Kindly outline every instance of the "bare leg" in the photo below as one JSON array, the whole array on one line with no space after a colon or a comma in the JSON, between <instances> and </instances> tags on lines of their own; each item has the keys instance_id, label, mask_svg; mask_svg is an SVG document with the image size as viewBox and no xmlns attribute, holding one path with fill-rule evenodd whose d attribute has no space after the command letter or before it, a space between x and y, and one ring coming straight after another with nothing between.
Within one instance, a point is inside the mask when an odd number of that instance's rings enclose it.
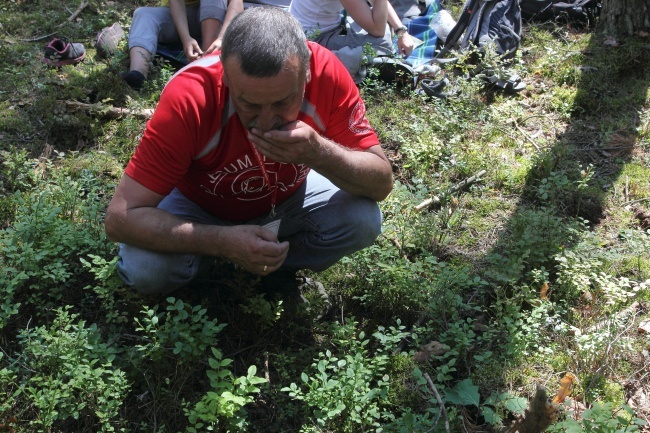
<instances>
[{"instance_id":1,"label":"bare leg","mask_svg":"<svg viewBox=\"0 0 650 433\"><path fill-rule=\"evenodd\" d=\"M201 20L202 43L202 47L201 47L204 52L208 50L212 44L217 38L222 26L222 22L216 19L209 18L202 21Z\"/></svg>"},{"instance_id":2,"label":"bare leg","mask_svg":"<svg viewBox=\"0 0 650 433\"><path fill-rule=\"evenodd\" d=\"M144 48L136 46L130 49L129 53L130 59L130 71L137 71L146 77L148 74L149 68L152 62L152 54Z\"/></svg>"}]
</instances>

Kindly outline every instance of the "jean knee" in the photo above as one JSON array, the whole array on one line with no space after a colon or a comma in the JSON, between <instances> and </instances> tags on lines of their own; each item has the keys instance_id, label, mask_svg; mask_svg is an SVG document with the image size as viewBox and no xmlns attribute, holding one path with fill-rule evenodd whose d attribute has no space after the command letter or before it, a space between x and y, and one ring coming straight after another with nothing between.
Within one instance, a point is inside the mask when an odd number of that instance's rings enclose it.
<instances>
[{"instance_id":1,"label":"jean knee","mask_svg":"<svg viewBox=\"0 0 650 433\"><path fill-rule=\"evenodd\" d=\"M150 18L150 14L149 12L151 9L147 7L139 7L137 8L136 8L133 14L132 21L132 26L134 22L135 23L137 24L141 23Z\"/></svg>"},{"instance_id":2,"label":"jean knee","mask_svg":"<svg viewBox=\"0 0 650 433\"><path fill-rule=\"evenodd\" d=\"M200 261L200 256L185 254L170 254L158 253L122 244L120 248L118 264L118 274L125 283L140 293L146 295L159 295L169 293L186 285L194 279L198 272Z\"/></svg>"},{"instance_id":3,"label":"jean knee","mask_svg":"<svg viewBox=\"0 0 650 433\"><path fill-rule=\"evenodd\" d=\"M369 199L357 200L352 206L355 208L346 207L347 214L346 217L356 240L358 249L366 248L374 243L374 242L381 233L382 221L382 215L377 203Z\"/></svg>"}]
</instances>

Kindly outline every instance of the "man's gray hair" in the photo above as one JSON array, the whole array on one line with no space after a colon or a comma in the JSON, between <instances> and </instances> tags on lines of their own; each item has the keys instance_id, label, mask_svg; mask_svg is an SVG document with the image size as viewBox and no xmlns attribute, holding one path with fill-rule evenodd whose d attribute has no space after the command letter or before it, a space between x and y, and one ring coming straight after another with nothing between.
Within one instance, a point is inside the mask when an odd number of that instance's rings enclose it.
<instances>
[{"instance_id":1,"label":"man's gray hair","mask_svg":"<svg viewBox=\"0 0 650 433\"><path fill-rule=\"evenodd\" d=\"M286 61L292 57L297 55L304 73L309 66L310 52L307 45L305 33L297 20L289 13L277 7L269 6L252 6L234 18L225 33L222 44L221 59L224 64L227 59L232 57L238 60L243 73L251 77L264 78L276 76L282 69Z\"/></svg>"}]
</instances>

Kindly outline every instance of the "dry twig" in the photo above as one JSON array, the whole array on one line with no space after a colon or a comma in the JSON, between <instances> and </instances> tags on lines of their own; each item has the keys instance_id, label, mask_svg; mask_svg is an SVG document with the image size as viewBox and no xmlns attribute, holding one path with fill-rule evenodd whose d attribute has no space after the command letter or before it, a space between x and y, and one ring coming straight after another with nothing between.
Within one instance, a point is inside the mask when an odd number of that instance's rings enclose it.
<instances>
[{"instance_id":1,"label":"dry twig","mask_svg":"<svg viewBox=\"0 0 650 433\"><path fill-rule=\"evenodd\" d=\"M75 12L64 22L58 25L57 27L61 27L67 23L65 22L73 22L89 4L89 0L82 0L79 6ZM33 42L45 39L55 35L59 32L56 31L45 35L34 37L35 38L23 39L17 38L18 41L23 42ZM10 35L7 33L8 37Z\"/></svg>"},{"instance_id":2,"label":"dry twig","mask_svg":"<svg viewBox=\"0 0 650 433\"><path fill-rule=\"evenodd\" d=\"M449 189L445 195L452 194L462 189L467 187L476 182L486 173L486 170L481 170L476 174L456 184ZM441 198L438 196L434 196L431 198L425 200L416 206L414 210L419 211L429 206L436 205L441 202Z\"/></svg>"},{"instance_id":3,"label":"dry twig","mask_svg":"<svg viewBox=\"0 0 650 433\"><path fill-rule=\"evenodd\" d=\"M66 110L69 112L85 111L86 112L95 112L100 113L101 116L113 119L129 116L133 116L144 121L150 119L153 113L154 109L148 109L134 110L126 108L115 107L99 103L95 104L90 104L77 101L68 100L64 101Z\"/></svg>"},{"instance_id":4,"label":"dry twig","mask_svg":"<svg viewBox=\"0 0 650 433\"><path fill-rule=\"evenodd\" d=\"M437 390L428 373L424 373L424 376L432 392L435 396L440 408L440 412L444 418L445 424L445 432L450 433L450 429L448 417L447 413L441 398ZM435 424L434 426L433 428L435 428Z\"/></svg>"},{"instance_id":5,"label":"dry twig","mask_svg":"<svg viewBox=\"0 0 650 433\"><path fill-rule=\"evenodd\" d=\"M70 22L74 21L88 5L89 4L89 0L82 0L79 6L75 12L69 17L67 21ZM60 27L62 26L66 23L63 23L58 26Z\"/></svg>"}]
</instances>

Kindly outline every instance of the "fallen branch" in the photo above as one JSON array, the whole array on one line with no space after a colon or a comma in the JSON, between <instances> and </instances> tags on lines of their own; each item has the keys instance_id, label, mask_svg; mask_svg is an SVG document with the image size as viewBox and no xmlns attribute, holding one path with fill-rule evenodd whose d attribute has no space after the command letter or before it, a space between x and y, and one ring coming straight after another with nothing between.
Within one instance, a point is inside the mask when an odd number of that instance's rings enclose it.
<instances>
[{"instance_id":1,"label":"fallen branch","mask_svg":"<svg viewBox=\"0 0 650 433\"><path fill-rule=\"evenodd\" d=\"M68 100L64 101L66 111L71 112L84 111L88 113L93 112L98 113L103 117L114 119L120 118L128 116L132 116L142 120L146 120L151 119L154 109L148 109L134 110L126 108L115 107L99 103L91 104L75 101Z\"/></svg>"},{"instance_id":2,"label":"fallen branch","mask_svg":"<svg viewBox=\"0 0 650 433\"><path fill-rule=\"evenodd\" d=\"M621 204L621 206L626 206L632 204L640 203L645 201L649 201L650 199L650 197L645 197L647 198L644 198L628 201Z\"/></svg>"},{"instance_id":3,"label":"fallen branch","mask_svg":"<svg viewBox=\"0 0 650 433\"><path fill-rule=\"evenodd\" d=\"M398 250L400 255L401 255L404 260L408 260L408 257L404 251L401 244L395 237L391 237L384 234L384 237L390 241Z\"/></svg>"},{"instance_id":4,"label":"fallen branch","mask_svg":"<svg viewBox=\"0 0 650 433\"><path fill-rule=\"evenodd\" d=\"M57 27L61 27L67 23L65 22L70 22L74 21L89 4L89 0L82 0L82 1L76 11L64 22L58 25ZM57 34L57 31L44 35L28 39L22 39L18 38L17 40L21 42L33 42L41 40L48 38Z\"/></svg>"},{"instance_id":5,"label":"fallen branch","mask_svg":"<svg viewBox=\"0 0 650 433\"><path fill-rule=\"evenodd\" d=\"M67 22L71 22L75 20L88 5L89 4L89 0L82 0L79 6L75 12L68 18ZM60 27L62 26L66 23L63 23L58 26Z\"/></svg>"},{"instance_id":6,"label":"fallen branch","mask_svg":"<svg viewBox=\"0 0 650 433\"><path fill-rule=\"evenodd\" d=\"M57 32L53 32L42 36L40 36L33 38L27 39L23 39L17 38L18 41L23 42L33 42L48 38L56 34L57 34ZM6 32L7 35L11 37L11 35L10 35Z\"/></svg>"},{"instance_id":7,"label":"fallen branch","mask_svg":"<svg viewBox=\"0 0 650 433\"><path fill-rule=\"evenodd\" d=\"M522 128L515 122L514 124L515 126L530 143L534 146L536 150L540 150L540 148L535 142L531 136Z\"/></svg>"},{"instance_id":8,"label":"fallen branch","mask_svg":"<svg viewBox=\"0 0 650 433\"><path fill-rule=\"evenodd\" d=\"M478 181L486 172L486 170L482 170L475 175L458 183L451 188L445 195L452 194ZM430 206L439 204L441 202L441 198L438 195L433 197L425 200L415 207L415 210L418 211Z\"/></svg>"},{"instance_id":9,"label":"fallen branch","mask_svg":"<svg viewBox=\"0 0 650 433\"><path fill-rule=\"evenodd\" d=\"M618 312L612 316L611 315L582 331L581 331L583 335L590 335L596 333L612 324L614 320L620 320L622 321L628 319L632 314L635 318L637 314L641 309L641 305L637 300L624 309ZM616 324L616 328L620 326L619 324Z\"/></svg>"},{"instance_id":10,"label":"fallen branch","mask_svg":"<svg viewBox=\"0 0 650 433\"><path fill-rule=\"evenodd\" d=\"M448 417L447 413L441 398L437 390L428 373L424 373L424 376L432 392L435 396L440 408L440 413L444 417L445 425L445 432L450 433L450 429ZM433 428L435 428L435 424L434 426ZM437 421L436 424L437 426Z\"/></svg>"}]
</instances>

